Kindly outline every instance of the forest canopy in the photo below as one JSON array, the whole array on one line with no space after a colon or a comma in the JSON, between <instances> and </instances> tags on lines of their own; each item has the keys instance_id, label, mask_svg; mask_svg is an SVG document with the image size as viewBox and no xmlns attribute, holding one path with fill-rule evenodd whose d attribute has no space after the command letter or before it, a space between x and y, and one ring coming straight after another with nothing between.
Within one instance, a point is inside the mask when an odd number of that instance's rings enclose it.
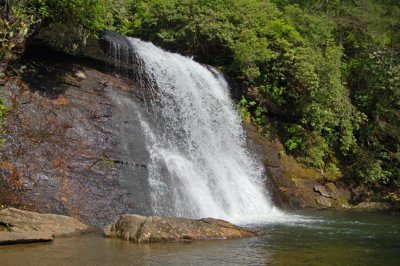
<instances>
[{"instance_id":1,"label":"forest canopy","mask_svg":"<svg viewBox=\"0 0 400 266\"><path fill-rule=\"evenodd\" d=\"M393 0L188 0L3 0L0 27L0 56L3 62L13 58L17 51L19 38L26 38L43 28L55 23L62 23L82 27L95 34L104 29L111 29L127 35L151 41L167 49L195 57L198 61L215 66L246 88L239 103L243 119L253 123L262 134L270 138L272 125L277 128L277 134L285 146L286 152L295 156L299 160L322 171L327 179L342 179L358 185L373 186L388 185L400 187L400 1Z\"/></svg>"}]
</instances>

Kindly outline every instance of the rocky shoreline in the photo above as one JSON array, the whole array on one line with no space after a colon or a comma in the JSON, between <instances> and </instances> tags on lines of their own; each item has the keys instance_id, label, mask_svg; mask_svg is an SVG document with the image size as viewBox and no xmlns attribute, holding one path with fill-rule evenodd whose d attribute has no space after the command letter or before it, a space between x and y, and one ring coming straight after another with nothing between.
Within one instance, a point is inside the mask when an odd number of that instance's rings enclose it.
<instances>
[{"instance_id":1,"label":"rocky shoreline","mask_svg":"<svg viewBox=\"0 0 400 266\"><path fill-rule=\"evenodd\" d=\"M54 237L61 237L78 235L89 230L89 226L80 222L74 218L62 215L48 214L44 214L12 208L7 208L0 211L0 244L15 244L22 243L41 242L52 241Z\"/></svg>"},{"instance_id":2,"label":"rocky shoreline","mask_svg":"<svg viewBox=\"0 0 400 266\"><path fill-rule=\"evenodd\" d=\"M212 218L196 219L192 219L176 217L164 217L152 216L148 217L134 214L124 214L103 229L104 236L112 238L117 238L137 243L174 242L202 240L228 239L258 236L263 235L263 232L256 231L237 226L226 221ZM91 231L90 227L80 222L74 218L62 215L48 214L42 214L34 212L21 210L14 208L7 208L0 211L0 245L9 244L15 244L52 241L56 237L67 237L80 235Z\"/></svg>"},{"instance_id":3,"label":"rocky shoreline","mask_svg":"<svg viewBox=\"0 0 400 266\"><path fill-rule=\"evenodd\" d=\"M283 145L273 133L269 139L258 133L255 127L249 123L245 123L244 126L246 130L250 145L259 155L264 164L268 176L267 185L269 191L272 191L272 198L275 204L285 209L302 209L306 208L321 209L329 209L363 211L389 211L398 215L400 208L400 191L387 192L385 197L380 196L372 191L353 188L342 181L333 181L329 180L325 177L323 172L300 163L293 157L285 153Z\"/></svg>"}]
</instances>

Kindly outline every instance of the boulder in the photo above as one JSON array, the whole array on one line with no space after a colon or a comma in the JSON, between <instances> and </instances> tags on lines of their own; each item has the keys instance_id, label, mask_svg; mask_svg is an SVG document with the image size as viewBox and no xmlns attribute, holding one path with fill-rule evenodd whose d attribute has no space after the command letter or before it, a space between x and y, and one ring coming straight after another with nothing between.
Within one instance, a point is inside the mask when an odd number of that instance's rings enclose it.
<instances>
[{"instance_id":1,"label":"boulder","mask_svg":"<svg viewBox=\"0 0 400 266\"><path fill-rule=\"evenodd\" d=\"M174 217L145 216L130 214L126 214L121 216L113 223L104 228L104 234L108 237L118 238L138 243L163 242L190 241L199 240L226 239L246 237L263 235L261 232L249 230L235 225L226 221L211 218L199 219L193 219Z\"/></svg>"},{"instance_id":2,"label":"boulder","mask_svg":"<svg viewBox=\"0 0 400 266\"><path fill-rule=\"evenodd\" d=\"M322 196L328 198L334 198L331 193L325 186L321 185L316 185L318 186L314 186L314 191L319 193Z\"/></svg>"},{"instance_id":3,"label":"boulder","mask_svg":"<svg viewBox=\"0 0 400 266\"><path fill-rule=\"evenodd\" d=\"M0 211L0 224L3 228L3 230L11 232L41 232L50 233L55 236L67 236L77 234L86 231L88 228L88 226L71 217L61 215L49 214L42 214L34 212L29 211L25 211L13 208L7 208Z\"/></svg>"},{"instance_id":4,"label":"boulder","mask_svg":"<svg viewBox=\"0 0 400 266\"><path fill-rule=\"evenodd\" d=\"M52 241L53 239L53 234L50 232L4 232L0 231L0 245L9 244L31 243L34 242L45 242Z\"/></svg>"},{"instance_id":5,"label":"boulder","mask_svg":"<svg viewBox=\"0 0 400 266\"><path fill-rule=\"evenodd\" d=\"M334 206L331 205L333 205L332 203L333 199L327 197L321 196L317 196L315 200L316 200L316 202L321 208L325 207L329 208Z\"/></svg>"}]
</instances>

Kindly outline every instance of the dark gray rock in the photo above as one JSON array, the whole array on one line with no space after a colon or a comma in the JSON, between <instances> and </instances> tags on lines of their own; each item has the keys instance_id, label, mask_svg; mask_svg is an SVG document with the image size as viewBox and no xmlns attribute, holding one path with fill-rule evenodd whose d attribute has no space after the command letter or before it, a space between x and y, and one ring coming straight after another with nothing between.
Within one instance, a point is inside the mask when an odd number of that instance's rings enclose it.
<instances>
[{"instance_id":1,"label":"dark gray rock","mask_svg":"<svg viewBox=\"0 0 400 266\"><path fill-rule=\"evenodd\" d=\"M140 100L142 95L136 84L129 79L107 72L107 68L99 62L69 56L40 48L29 51L22 63L27 69L18 76L10 77L0 92L0 96L6 98L10 111L5 119L5 143L0 149L0 205L19 207L43 213L61 214L75 217L87 224L101 228L122 213L132 212L151 216L149 200L146 191L148 170L147 166L149 158L145 146L145 137L141 129L137 111L144 109Z\"/></svg>"},{"instance_id":2,"label":"dark gray rock","mask_svg":"<svg viewBox=\"0 0 400 266\"><path fill-rule=\"evenodd\" d=\"M109 56L118 60L123 60L128 62L126 63L134 63L135 61L133 57L134 53L129 43L125 37L117 33L108 30L104 30L101 35L99 42L101 47L105 53L111 55ZM113 52L117 52L118 49L118 54Z\"/></svg>"}]
</instances>

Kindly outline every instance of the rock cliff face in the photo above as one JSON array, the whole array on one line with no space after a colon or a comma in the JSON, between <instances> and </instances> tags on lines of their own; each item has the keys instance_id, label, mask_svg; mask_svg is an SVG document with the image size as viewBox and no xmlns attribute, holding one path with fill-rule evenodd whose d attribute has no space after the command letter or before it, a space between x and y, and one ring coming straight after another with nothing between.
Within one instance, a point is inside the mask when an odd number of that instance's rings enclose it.
<instances>
[{"instance_id":1,"label":"rock cliff face","mask_svg":"<svg viewBox=\"0 0 400 266\"><path fill-rule=\"evenodd\" d=\"M324 178L322 173L298 163L293 157L284 154L284 148L277 138L273 140L262 137L252 125L246 123L245 127L249 138L251 142L263 161L268 177L268 187L273 193L273 201L279 206L290 208L349 208L353 207L349 203L352 197L350 189L342 184L330 182L323 182Z\"/></svg>"},{"instance_id":2,"label":"rock cliff face","mask_svg":"<svg viewBox=\"0 0 400 266\"><path fill-rule=\"evenodd\" d=\"M9 77L0 93L3 98L7 99L11 109L5 120L4 145L1 149L0 174L0 205L23 207L43 212L64 214L76 217L89 224L100 227L111 221L118 215L128 212L137 212L145 214L147 201L145 193L147 172L146 165L148 155L144 146L143 135L138 129L139 120L132 108L135 104L140 105L140 95L135 84L128 79L112 74L104 63L70 57L42 49L30 51L17 65L20 70ZM131 136L129 142L121 142L128 134Z\"/></svg>"}]
</instances>

